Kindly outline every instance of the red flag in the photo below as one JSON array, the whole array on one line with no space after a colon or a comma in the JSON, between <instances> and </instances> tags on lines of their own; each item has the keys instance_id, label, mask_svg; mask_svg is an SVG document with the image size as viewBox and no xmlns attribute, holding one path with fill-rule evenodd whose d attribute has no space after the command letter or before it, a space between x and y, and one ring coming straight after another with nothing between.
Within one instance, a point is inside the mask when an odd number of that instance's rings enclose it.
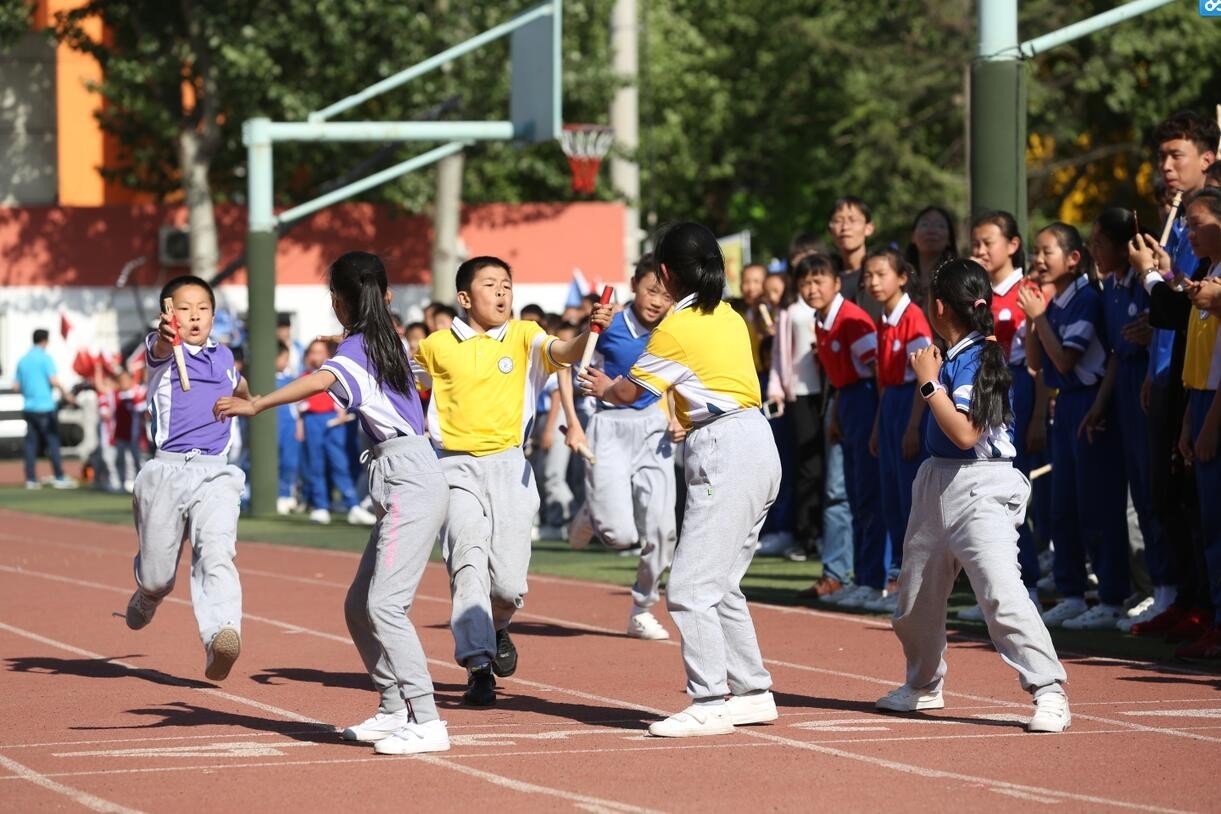
<instances>
[{"instance_id":1,"label":"red flag","mask_svg":"<svg viewBox=\"0 0 1221 814\"><path fill-rule=\"evenodd\" d=\"M68 319L66 313L61 312L60 317L60 331L62 339L67 339L68 336L73 329L73 325Z\"/></svg>"}]
</instances>

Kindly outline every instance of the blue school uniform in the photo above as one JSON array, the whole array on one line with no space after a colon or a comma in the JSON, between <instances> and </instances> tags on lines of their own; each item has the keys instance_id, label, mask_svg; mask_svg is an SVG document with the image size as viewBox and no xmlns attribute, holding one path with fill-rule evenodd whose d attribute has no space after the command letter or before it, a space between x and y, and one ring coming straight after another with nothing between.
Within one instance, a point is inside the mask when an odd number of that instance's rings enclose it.
<instances>
[{"instance_id":1,"label":"blue school uniform","mask_svg":"<svg viewBox=\"0 0 1221 814\"><path fill-rule=\"evenodd\" d=\"M296 438L297 406L292 404L286 404L276 408L278 449L278 496L282 498L293 496L300 472L301 442ZM289 372L277 373L276 382L277 389L295 380L296 376Z\"/></svg>"},{"instance_id":2,"label":"blue school uniform","mask_svg":"<svg viewBox=\"0 0 1221 814\"><path fill-rule=\"evenodd\" d=\"M1171 585L1175 583L1168 547L1152 507L1148 419L1140 404L1140 394L1149 366L1149 350L1145 347L1128 341L1123 335L1124 327L1150 310L1150 298L1135 270L1128 269L1107 277L1103 284L1104 346L1116 359L1116 379L1112 399L1118 419L1125 471L1145 546L1145 558L1151 580L1155 586Z\"/></svg>"},{"instance_id":3,"label":"blue school uniform","mask_svg":"<svg viewBox=\"0 0 1221 814\"><path fill-rule=\"evenodd\" d=\"M1083 274L1054 297L1047 310L1047 319L1064 349L1082 353L1073 369L1062 374L1045 355L1044 374L1047 385L1058 391L1051 434L1054 463L1051 529L1056 551L1054 573L1057 590L1065 598L1083 598L1086 588L1086 556L1088 552L1099 581L1099 597L1103 604L1121 606L1129 589L1128 544L1126 518L1127 492L1117 424L1112 403L1104 430L1094 432L1092 444L1078 428L1094 404L1107 362L1101 337L1104 332L1102 297Z\"/></svg>"},{"instance_id":4,"label":"blue school uniform","mask_svg":"<svg viewBox=\"0 0 1221 814\"><path fill-rule=\"evenodd\" d=\"M1028 479L1033 469L1048 462L1048 449L1033 453L1027 452L1027 437L1035 410L1036 380L1027 367L1025 341L1031 326L1029 320L1023 320L1019 326L1010 347L1008 365L1011 376L1011 401L1014 418L1015 467ZM1038 545L1030 524L1024 519L1019 528L1019 560L1023 583L1028 590L1036 588L1040 575L1038 559ZM1047 506L1048 488L1045 478L1031 481L1031 496L1027 506L1027 514L1043 537L1048 537L1046 529L1051 509Z\"/></svg>"}]
</instances>

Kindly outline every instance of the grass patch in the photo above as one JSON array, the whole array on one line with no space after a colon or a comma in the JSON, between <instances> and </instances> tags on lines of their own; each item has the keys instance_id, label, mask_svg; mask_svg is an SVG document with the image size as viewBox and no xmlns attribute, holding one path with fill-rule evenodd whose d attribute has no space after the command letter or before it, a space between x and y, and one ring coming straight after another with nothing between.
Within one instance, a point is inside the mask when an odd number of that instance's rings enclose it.
<instances>
[{"instance_id":1,"label":"grass patch","mask_svg":"<svg viewBox=\"0 0 1221 814\"><path fill-rule=\"evenodd\" d=\"M21 487L0 487L0 508L34 514L132 526L131 497L87 490L57 491L47 488L30 492ZM583 551L574 551L561 541L545 540L534 543L531 565L533 573L629 586L634 582L637 562L636 557L623 556L595 545ZM312 525L302 514L285 517L261 518L241 517L238 534L241 540L351 551L361 551L368 540L368 528L349 526L342 518L328 526ZM816 561L796 563L776 558L756 558L743 581L743 591L751 601L785 605L796 605L795 593L821 576L821 564ZM1057 649L1118 658L1167 661L1173 658L1173 647L1158 640L1141 639L1113 631L1070 631L1059 629L1052 631ZM949 601L950 629L977 636L987 636L983 623L958 622L952 615L975 602L968 583L962 577ZM439 560L439 551L434 551L433 560Z\"/></svg>"}]
</instances>

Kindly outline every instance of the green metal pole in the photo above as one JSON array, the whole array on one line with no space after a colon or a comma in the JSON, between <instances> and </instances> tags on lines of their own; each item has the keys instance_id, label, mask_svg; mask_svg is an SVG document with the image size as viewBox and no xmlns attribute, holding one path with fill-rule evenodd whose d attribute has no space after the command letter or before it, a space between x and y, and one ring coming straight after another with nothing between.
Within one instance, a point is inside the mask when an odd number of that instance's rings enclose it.
<instances>
[{"instance_id":1,"label":"green metal pole","mask_svg":"<svg viewBox=\"0 0 1221 814\"><path fill-rule=\"evenodd\" d=\"M976 61L972 64L970 90L970 197L973 214L992 209L1010 211L1017 219L1020 233L1025 234L1027 214L1026 145L1026 99L1024 66L1019 59L1017 31L1017 0L978 0L979 44Z\"/></svg>"},{"instance_id":2,"label":"green metal pole","mask_svg":"<svg viewBox=\"0 0 1221 814\"><path fill-rule=\"evenodd\" d=\"M276 288L275 260L277 242L272 201L272 145L268 119L252 119L246 123L243 136L248 149L248 208L249 227L247 237L247 376L252 394L260 395L275 390L276 326L275 292ZM278 477L278 460L276 416L273 410L252 418L249 432L251 515L269 516L275 513Z\"/></svg>"}]
</instances>

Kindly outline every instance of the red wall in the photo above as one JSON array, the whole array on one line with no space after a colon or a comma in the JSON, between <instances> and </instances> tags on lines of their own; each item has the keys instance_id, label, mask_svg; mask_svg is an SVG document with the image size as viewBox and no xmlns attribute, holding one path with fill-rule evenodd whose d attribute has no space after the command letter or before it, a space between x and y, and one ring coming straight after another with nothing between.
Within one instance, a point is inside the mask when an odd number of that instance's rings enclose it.
<instances>
[{"instance_id":1,"label":"red wall","mask_svg":"<svg viewBox=\"0 0 1221 814\"><path fill-rule=\"evenodd\" d=\"M142 284L153 282L161 271L157 258L158 229L162 224L185 224L186 210L178 206L133 206L0 208L0 286L113 286L121 267L133 257L146 256L147 262L137 273ZM495 254L509 262L519 283L561 283L569 281L572 269L579 266L589 279L619 280L623 274L624 216L621 203L496 204L464 207L460 236L470 254ZM429 283L432 234L431 217L403 214L384 206L351 202L315 214L280 240L277 256L277 283L304 284L319 282L330 260L348 250L367 250L381 255L395 284ZM216 207L222 266L241 253L246 229L244 208L233 206ZM244 285L244 274L238 274L232 282Z\"/></svg>"}]
</instances>

